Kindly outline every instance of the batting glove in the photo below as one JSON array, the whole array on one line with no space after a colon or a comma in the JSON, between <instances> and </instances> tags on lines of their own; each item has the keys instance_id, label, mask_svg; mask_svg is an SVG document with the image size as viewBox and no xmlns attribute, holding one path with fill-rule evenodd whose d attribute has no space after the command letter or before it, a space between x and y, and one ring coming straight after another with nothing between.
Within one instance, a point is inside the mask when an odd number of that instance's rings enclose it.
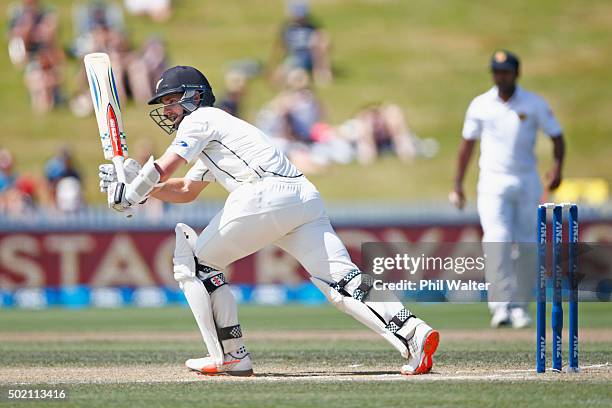
<instances>
[{"instance_id":1,"label":"batting glove","mask_svg":"<svg viewBox=\"0 0 612 408\"><path fill-rule=\"evenodd\" d=\"M113 182L109 184L107 191L107 200L109 208L121 213L125 212L130 210L133 203L127 200L126 195L127 190L127 186L125 183L117 182Z\"/></svg>"},{"instance_id":2,"label":"batting glove","mask_svg":"<svg viewBox=\"0 0 612 408\"><path fill-rule=\"evenodd\" d=\"M101 192L107 192L111 183L117 182L117 175L116 170L113 164L106 163L99 166L99 177L100 181L99 184ZM124 161L124 170L126 177L127 183L131 183L135 178L141 169L141 165L133 159L129 158Z\"/></svg>"}]
</instances>

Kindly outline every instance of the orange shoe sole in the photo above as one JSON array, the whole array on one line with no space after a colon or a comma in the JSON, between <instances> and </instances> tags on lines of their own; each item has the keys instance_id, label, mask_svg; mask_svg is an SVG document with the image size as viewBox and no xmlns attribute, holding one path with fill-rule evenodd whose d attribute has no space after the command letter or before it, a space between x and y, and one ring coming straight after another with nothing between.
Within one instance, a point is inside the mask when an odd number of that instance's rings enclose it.
<instances>
[{"instance_id":1,"label":"orange shoe sole","mask_svg":"<svg viewBox=\"0 0 612 408\"><path fill-rule=\"evenodd\" d=\"M195 370L191 370L197 373L196 374L204 376L230 376L245 377L249 377L254 376L254 374L253 370L233 371L220 372L216 371L214 372L210 371L204 372Z\"/></svg>"},{"instance_id":2,"label":"orange shoe sole","mask_svg":"<svg viewBox=\"0 0 612 408\"><path fill-rule=\"evenodd\" d=\"M439 344L439 338L440 340L439 331L433 330L426 336L425 343L423 349L424 356L423 357L420 364L414 372L410 373L401 371L401 374L406 375L416 375L425 374L430 372L433 365L433 356L436 351Z\"/></svg>"},{"instance_id":3,"label":"orange shoe sole","mask_svg":"<svg viewBox=\"0 0 612 408\"><path fill-rule=\"evenodd\" d=\"M205 366L198 370L192 370L201 375L210 376L219 376L223 375L232 376L253 376L253 370L246 370L224 371L218 371L217 367L213 365L210 366ZM241 360L235 360L233 361L224 362L223 365L227 365L237 363Z\"/></svg>"}]
</instances>

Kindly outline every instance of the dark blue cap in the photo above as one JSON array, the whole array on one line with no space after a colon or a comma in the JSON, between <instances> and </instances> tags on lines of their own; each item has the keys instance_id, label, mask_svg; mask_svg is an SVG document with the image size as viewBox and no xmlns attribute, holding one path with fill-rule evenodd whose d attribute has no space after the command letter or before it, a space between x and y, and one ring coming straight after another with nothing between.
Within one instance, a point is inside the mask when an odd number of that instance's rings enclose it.
<instances>
[{"instance_id":1,"label":"dark blue cap","mask_svg":"<svg viewBox=\"0 0 612 408\"><path fill-rule=\"evenodd\" d=\"M491 59L491 70L507 70L518 71L520 63L518 57L514 54L506 50L497 50L493 55Z\"/></svg>"},{"instance_id":2,"label":"dark blue cap","mask_svg":"<svg viewBox=\"0 0 612 408\"><path fill-rule=\"evenodd\" d=\"M155 93L148 103L149 105L162 103L159 101L163 96L174 93L180 92L184 92L188 87L206 90L212 95L212 88L206 77L197 69L189 66L175 66L163 72L160 79L156 85Z\"/></svg>"}]
</instances>

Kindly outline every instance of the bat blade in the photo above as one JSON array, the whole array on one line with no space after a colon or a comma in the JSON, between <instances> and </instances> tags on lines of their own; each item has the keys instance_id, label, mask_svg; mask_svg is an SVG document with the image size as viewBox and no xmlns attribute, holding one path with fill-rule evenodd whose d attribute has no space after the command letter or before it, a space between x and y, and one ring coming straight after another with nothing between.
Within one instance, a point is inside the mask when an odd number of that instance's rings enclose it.
<instances>
[{"instance_id":1,"label":"bat blade","mask_svg":"<svg viewBox=\"0 0 612 408\"><path fill-rule=\"evenodd\" d=\"M121 116L120 102L109 56L104 53L93 53L85 55L84 60L85 69L89 84L101 142L105 159L113 162L117 175L118 181L125 183L126 179L123 164L124 160L128 155L126 137ZM125 215L130 218L132 214L129 209Z\"/></svg>"},{"instance_id":2,"label":"bat blade","mask_svg":"<svg viewBox=\"0 0 612 408\"><path fill-rule=\"evenodd\" d=\"M104 53L93 53L85 56L84 60L85 68L90 88L92 100L97 121L101 143L105 159L111 160L117 165L122 162L127 155L127 149L126 138L122 121L120 104L115 81L109 57ZM116 165L118 175L123 173L123 169Z\"/></svg>"}]
</instances>

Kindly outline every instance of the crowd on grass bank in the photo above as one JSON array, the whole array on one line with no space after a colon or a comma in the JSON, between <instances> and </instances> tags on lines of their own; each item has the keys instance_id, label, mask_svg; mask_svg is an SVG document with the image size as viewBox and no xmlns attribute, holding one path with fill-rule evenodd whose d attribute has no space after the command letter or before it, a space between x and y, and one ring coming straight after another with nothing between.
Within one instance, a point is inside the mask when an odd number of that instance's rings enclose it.
<instances>
[{"instance_id":1,"label":"crowd on grass bank","mask_svg":"<svg viewBox=\"0 0 612 408\"><path fill-rule=\"evenodd\" d=\"M15 218L26 217L41 208L57 215L65 215L79 212L87 206L83 188L83 178L80 166L71 149L67 146L61 146L54 155L48 158L44 164L42 174L20 174L16 169L16 160L13 155L8 149L0 148L0 216L9 216ZM154 146L149 142L142 139L132 146L133 158L143 165L151 155L155 155ZM163 214L164 208L161 201L154 199L149 199L144 208L143 214L150 218L155 219Z\"/></svg>"},{"instance_id":2,"label":"crowd on grass bank","mask_svg":"<svg viewBox=\"0 0 612 408\"><path fill-rule=\"evenodd\" d=\"M82 176L75 163L71 151L66 148L62 148L44 164L44 178L37 175L22 175L17 172L15 159L10 151L6 149L0 149L0 214L11 216L26 216L41 207L47 207L59 213L68 213L80 210L84 204L82 189Z\"/></svg>"},{"instance_id":3,"label":"crowd on grass bank","mask_svg":"<svg viewBox=\"0 0 612 408\"><path fill-rule=\"evenodd\" d=\"M243 106L249 92L249 84L256 76L264 76L277 94L261 108L252 121L274 139L295 164L306 174L322 173L332 163L344 164L356 161L362 164L372 163L382 154L393 153L406 163L418 157L433 157L439 147L434 139L420 139L410 127L401 106L391 102L372 102L356 110L353 115L337 124L330 123L326 106L317 93L317 88L329 86L334 80L331 48L332 40L328 33L312 15L308 2L291 0L286 4L286 19L280 25L279 33L270 44L271 51L265 64L246 59L229 63L222 92L217 92L217 106L238 117L244 117ZM173 18L171 0L124 0L123 4L97 0L75 1L72 8L72 39L69 44L60 44L58 33L60 29L59 14L50 1L23 0L8 6L8 53L13 66L22 72L32 109L37 115L50 114L57 108L68 108L78 118L94 114L82 60L87 53L104 52L110 56L121 100L144 105L151 96L160 74L170 66L164 41L160 36L151 36L137 47L130 37L125 22L124 13L141 15L152 29ZM16 189L23 198L21 207L27 208L37 201L38 189L22 187ZM11 158L0 172L5 180L15 180L14 186L22 185L17 178L10 176ZM68 77L67 63L70 58L78 61L79 72L73 77ZM0 208L6 208L6 192L0 188ZM74 177L73 187L80 183L80 177ZM49 198L54 195L47 180ZM5 156L10 158L10 152L3 150Z\"/></svg>"},{"instance_id":4,"label":"crowd on grass bank","mask_svg":"<svg viewBox=\"0 0 612 408\"><path fill-rule=\"evenodd\" d=\"M10 4L8 8L8 53L14 67L22 71L25 85L28 91L32 110L39 114L48 113L59 106L67 105L76 116L91 115L92 109L87 82L82 63L77 64L81 70L73 77L67 77L67 59L82 61L84 55L94 52L106 52L110 55L117 80L118 92L122 100L131 99L138 103L146 101L157 78L166 67L166 54L164 42L158 37L150 37L138 48L129 37L124 21L124 10L118 3L98 1L74 2L72 9L72 40L67 45L59 42L60 21L59 14L54 8L36 0L23 0L19 3ZM124 7L130 13L147 14L156 21L170 18L170 0L125 0ZM72 88L68 94L66 88Z\"/></svg>"}]
</instances>

